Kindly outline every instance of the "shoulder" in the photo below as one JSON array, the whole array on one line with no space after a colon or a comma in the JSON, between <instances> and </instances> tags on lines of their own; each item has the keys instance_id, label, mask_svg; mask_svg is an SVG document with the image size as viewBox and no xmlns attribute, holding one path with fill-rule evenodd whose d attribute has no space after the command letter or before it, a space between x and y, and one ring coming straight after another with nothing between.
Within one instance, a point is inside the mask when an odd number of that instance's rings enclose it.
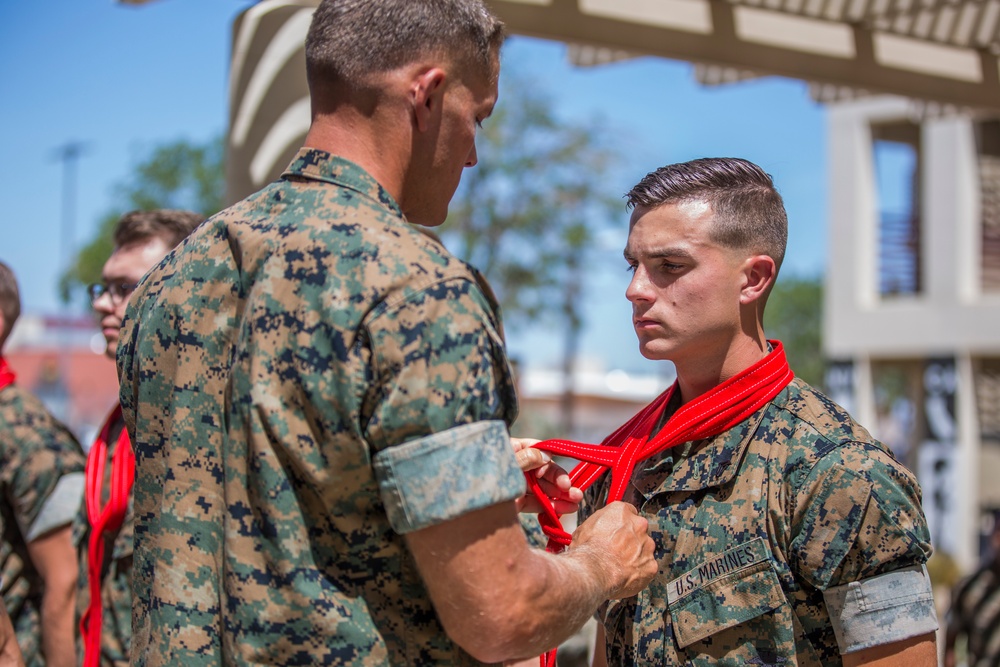
<instances>
[{"instance_id":1,"label":"shoulder","mask_svg":"<svg viewBox=\"0 0 1000 667\"><path fill-rule=\"evenodd\" d=\"M392 203L343 184L316 180L282 179L213 216L165 260L160 270L151 273L149 291L154 293L156 277L167 278L161 298L170 304L190 302L193 292L200 296L209 288L218 291L220 279L236 299L253 298L253 293L274 296L272 306L291 311L298 304L314 309L331 309L343 313L368 311L381 302L398 302L448 281L468 283L473 291L484 292L476 270L450 253L430 231L408 222Z\"/></svg>"},{"instance_id":2,"label":"shoulder","mask_svg":"<svg viewBox=\"0 0 1000 667\"><path fill-rule=\"evenodd\" d=\"M822 393L801 380L796 378L773 402L767 425L770 433L784 443L785 471L792 483L801 483L810 477L822 476L826 472L839 468L847 469L871 481L889 476L906 485L917 485L914 476L898 462L885 444L877 440L844 409Z\"/></svg>"},{"instance_id":3,"label":"shoulder","mask_svg":"<svg viewBox=\"0 0 1000 667\"><path fill-rule=\"evenodd\" d=\"M79 453L81 449L76 439L65 425L53 416L40 400L30 392L16 385L11 385L0 391L0 424L13 440L12 444L23 450L42 449Z\"/></svg>"}]
</instances>

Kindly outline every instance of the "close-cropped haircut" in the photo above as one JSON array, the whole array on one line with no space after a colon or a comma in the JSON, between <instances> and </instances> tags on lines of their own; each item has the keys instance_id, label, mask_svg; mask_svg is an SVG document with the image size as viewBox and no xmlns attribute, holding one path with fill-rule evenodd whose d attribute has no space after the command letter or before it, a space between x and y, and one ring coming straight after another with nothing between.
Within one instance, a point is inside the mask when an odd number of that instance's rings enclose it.
<instances>
[{"instance_id":1,"label":"close-cropped haircut","mask_svg":"<svg viewBox=\"0 0 1000 667\"><path fill-rule=\"evenodd\" d=\"M787 216L781 196L776 189L770 176L754 163L738 158L703 158L665 166L648 174L626 194L628 209L636 207L653 208L664 204L691 201L704 201L711 206L713 213L711 239L726 247L744 249L770 256L774 261L777 269L781 267L787 243Z\"/></svg>"},{"instance_id":2,"label":"close-cropped haircut","mask_svg":"<svg viewBox=\"0 0 1000 667\"><path fill-rule=\"evenodd\" d=\"M0 261L0 312L3 316L3 325L0 329L0 350L2 348L20 314L21 305L17 281L13 270L6 264Z\"/></svg>"},{"instance_id":3,"label":"close-cropped haircut","mask_svg":"<svg viewBox=\"0 0 1000 667\"><path fill-rule=\"evenodd\" d=\"M200 214L186 210L158 209L146 211L132 211L123 215L116 224L113 235L114 246L118 248L140 242L144 242L159 237L171 248L177 245L206 219Z\"/></svg>"},{"instance_id":4,"label":"close-cropped haircut","mask_svg":"<svg viewBox=\"0 0 1000 667\"><path fill-rule=\"evenodd\" d=\"M441 55L482 68L482 73L493 74L493 56L504 40L503 23L479 0L323 0L314 13L305 43L307 78L314 97L322 84L339 82L353 88L367 88L370 76L390 71L428 55Z\"/></svg>"}]
</instances>

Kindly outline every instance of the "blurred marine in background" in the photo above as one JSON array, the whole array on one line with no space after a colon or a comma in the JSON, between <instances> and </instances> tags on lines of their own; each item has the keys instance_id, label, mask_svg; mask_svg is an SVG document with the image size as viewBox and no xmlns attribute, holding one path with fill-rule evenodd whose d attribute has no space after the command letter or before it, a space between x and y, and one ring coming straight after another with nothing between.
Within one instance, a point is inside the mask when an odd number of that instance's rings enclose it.
<instances>
[{"instance_id":1,"label":"blurred marine in background","mask_svg":"<svg viewBox=\"0 0 1000 667\"><path fill-rule=\"evenodd\" d=\"M83 648L83 667L111 666L122 667L129 664L132 618L133 508L131 491L134 471L134 456L120 406L116 405L107 417L89 451L86 466L87 480L85 498L78 517L75 539L80 555L80 584L77 597ZM205 219L202 215L188 211L161 209L126 213L117 223L113 233L114 250L103 266L101 282L88 286L89 295L106 341L106 355L114 360L122 320L131 294L143 276Z\"/></svg>"},{"instance_id":2,"label":"blurred marine in background","mask_svg":"<svg viewBox=\"0 0 1000 667\"><path fill-rule=\"evenodd\" d=\"M48 412L41 402L17 384L15 372L2 357L3 347L20 313L20 299L16 279L10 267L0 261L0 583L4 604L12 622L23 657L28 666L69 667L76 665L74 619L73 611L77 582L76 552L72 542L72 522L80 504L84 482L84 463L82 450L71 432Z\"/></svg>"}]
</instances>

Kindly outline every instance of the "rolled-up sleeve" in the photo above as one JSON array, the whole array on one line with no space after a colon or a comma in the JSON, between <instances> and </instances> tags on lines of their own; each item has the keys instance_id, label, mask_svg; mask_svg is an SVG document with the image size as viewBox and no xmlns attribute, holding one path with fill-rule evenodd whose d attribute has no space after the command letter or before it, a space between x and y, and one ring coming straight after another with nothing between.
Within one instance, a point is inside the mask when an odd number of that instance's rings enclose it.
<instances>
[{"instance_id":1,"label":"rolled-up sleeve","mask_svg":"<svg viewBox=\"0 0 1000 667\"><path fill-rule=\"evenodd\" d=\"M932 551L928 529L920 504L920 489L913 475L877 445L854 442L834 449L814 467L798 498L799 517L793 529L791 552L800 577L822 591L841 655L933 632L938 626L929 580L923 567Z\"/></svg>"},{"instance_id":2,"label":"rolled-up sleeve","mask_svg":"<svg viewBox=\"0 0 1000 667\"><path fill-rule=\"evenodd\" d=\"M845 654L937 631L938 625L930 580L925 566L913 566L826 590L824 596L840 651Z\"/></svg>"},{"instance_id":3,"label":"rolled-up sleeve","mask_svg":"<svg viewBox=\"0 0 1000 667\"><path fill-rule=\"evenodd\" d=\"M504 422L495 420L460 426L380 451L374 458L374 470L388 518L394 530L400 533L407 533L441 523L470 512L520 497L525 491L525 479L517 464Z\"/></svg>"}]
</instances>

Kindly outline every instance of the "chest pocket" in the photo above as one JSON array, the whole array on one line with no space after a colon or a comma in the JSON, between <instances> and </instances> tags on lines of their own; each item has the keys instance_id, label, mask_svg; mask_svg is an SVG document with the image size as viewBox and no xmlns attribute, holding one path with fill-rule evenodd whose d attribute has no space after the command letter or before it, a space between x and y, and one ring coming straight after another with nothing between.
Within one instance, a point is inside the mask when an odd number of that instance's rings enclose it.
<instances>
[{"instance_id":1,"label":"chest pocket","mask_svg":"<svg viewBox=\"0 0 1000 667\"><path fill-rule=\"evenodd\" d=\"M771 564L763 541L759 538L729 550L689 571L669 583L667 592L669 612L678 647L682 648L781 607L785 601L777 574Z\"/></svg>"}]
</instances>

